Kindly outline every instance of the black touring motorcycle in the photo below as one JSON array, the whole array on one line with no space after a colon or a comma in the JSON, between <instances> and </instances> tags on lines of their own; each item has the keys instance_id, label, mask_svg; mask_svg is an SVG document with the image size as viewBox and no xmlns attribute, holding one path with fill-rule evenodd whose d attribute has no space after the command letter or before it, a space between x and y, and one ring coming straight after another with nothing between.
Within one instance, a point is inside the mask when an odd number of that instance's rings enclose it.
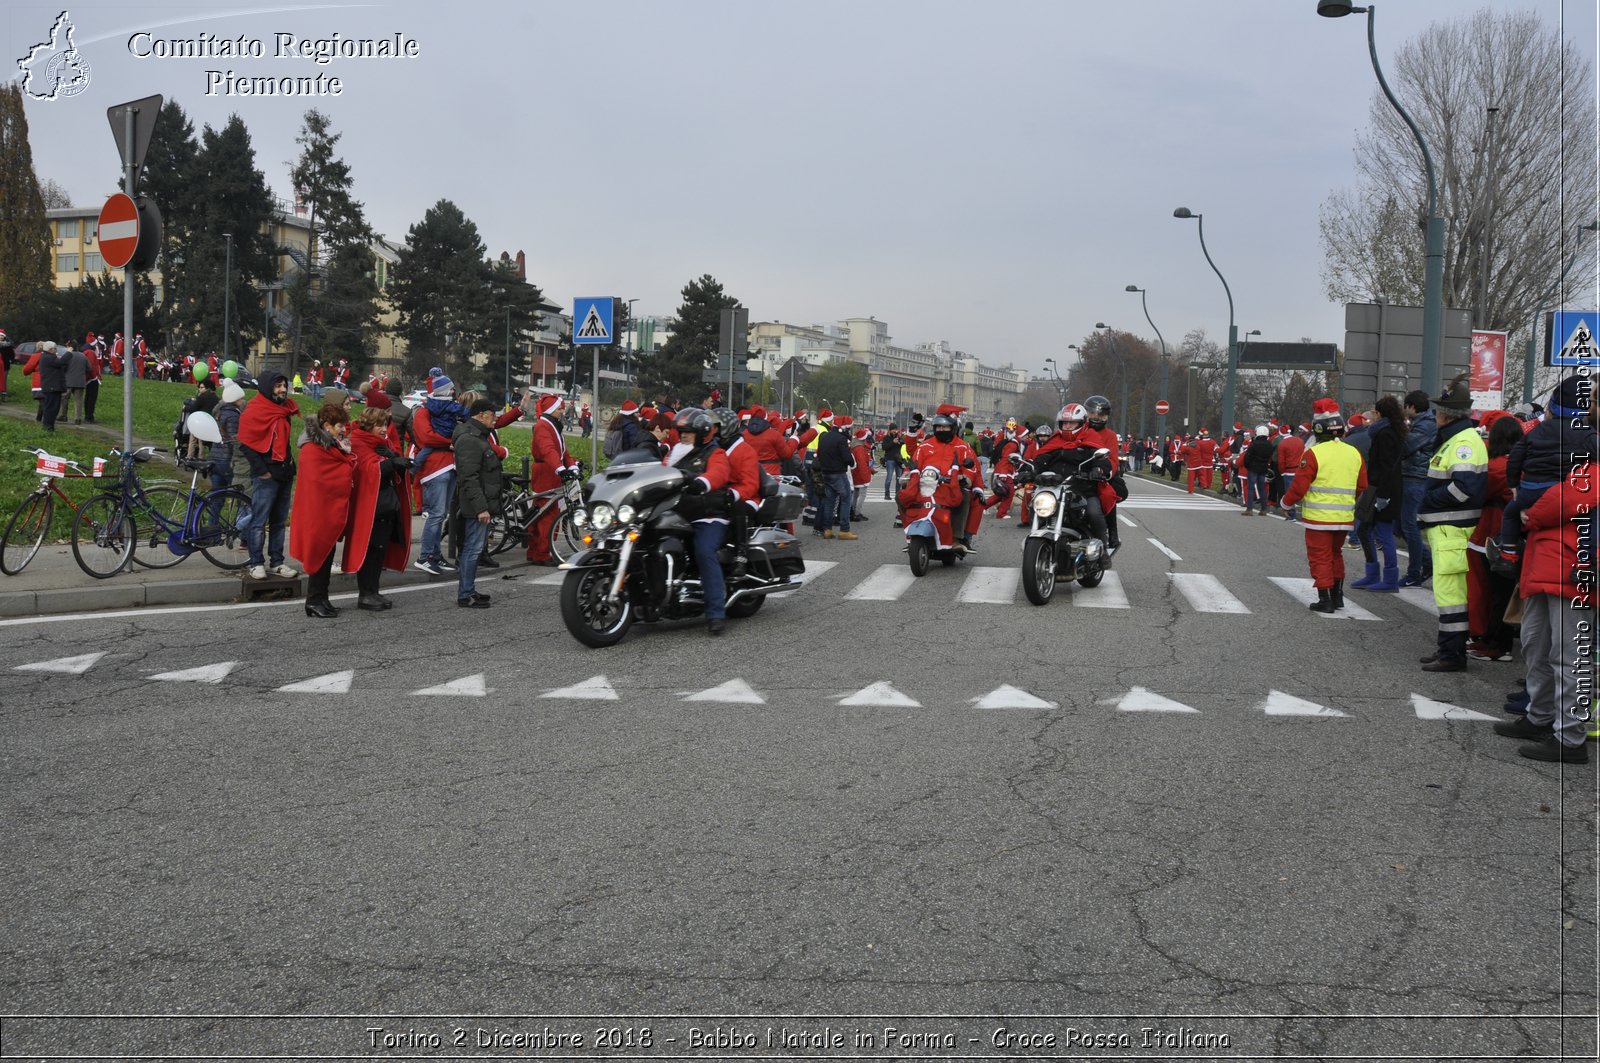
<instances>
[{"instance_id":1,"label":"black touring motorcycle","mask_svg":"<svg viewBox=\"0 0 1600 1063\"><path fill-rule=\"evenodd\" d=\"M583 486L583 504L571 513L585 548L560 567L567 572L561 591L561 614L568 631L587 647L602 648L619 642L635 621L649 623L702 617L705 605L693 549L694 517L713 514L728 504L723 492L685 498L684 489L694 473L665 465L641 452L639 463L624 463L635 455L625 454ZM805 569L798 538L775 525L797 520L804 506L804 493L795 487L764 477L760 510L743 528L730 518L729 542L720 549L729 619L753 617L770 593L795 588Z\"/></svg>"}]
</instances>

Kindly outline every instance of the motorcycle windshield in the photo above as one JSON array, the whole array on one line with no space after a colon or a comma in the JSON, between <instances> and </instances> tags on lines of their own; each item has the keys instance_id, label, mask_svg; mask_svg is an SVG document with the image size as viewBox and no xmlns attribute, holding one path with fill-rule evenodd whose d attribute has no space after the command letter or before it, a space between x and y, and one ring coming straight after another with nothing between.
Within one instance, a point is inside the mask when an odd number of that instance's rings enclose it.
<instances>
[{"instance_id":1,"label":"motorcycle windshield","mask_svg":"<svg viewBox=\"0 0 1600 1063\"><path fill-rule=\"evenodd\" d=\"M687 475L681 470L660 464L609 467L590 481L591 489L588 500L591 505L604 502L616 508L624 504L641 507L658 501L681 488Z\"/></svg>"}]
</instances>

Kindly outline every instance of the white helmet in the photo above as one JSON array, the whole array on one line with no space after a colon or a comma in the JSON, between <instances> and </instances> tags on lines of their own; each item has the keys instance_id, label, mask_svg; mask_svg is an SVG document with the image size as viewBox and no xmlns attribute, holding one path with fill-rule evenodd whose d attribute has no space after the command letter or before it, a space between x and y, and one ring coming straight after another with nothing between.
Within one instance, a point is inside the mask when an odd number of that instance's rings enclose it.
<instances>
[{"instance_id":1,"label":"white helmet","mask_svg":"<svg viewBox=\"0 0 1600 1063\"><path fill-rule=\"evenodd\" d=\"M1268 437L1270 433L1268 426L1264 424L1258 424L1254 431L1255 436L1263 438Z\"/></svg>"}]
</instances>

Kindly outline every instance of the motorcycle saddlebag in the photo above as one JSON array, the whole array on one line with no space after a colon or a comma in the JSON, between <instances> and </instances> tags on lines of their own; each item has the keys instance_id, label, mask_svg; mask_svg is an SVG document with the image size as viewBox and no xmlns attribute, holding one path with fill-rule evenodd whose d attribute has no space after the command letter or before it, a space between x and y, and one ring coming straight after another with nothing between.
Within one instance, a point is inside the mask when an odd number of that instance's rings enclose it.
<instances>
[{"instance_id":1,"label":"motorcycle saddlebag","mask_svg":"<svg viewBox=\"0 0 1600 1063\"><path fill-rule=\"evenodd\" d=\"M799 519L805 507L805 495L801 490L787 485L779 485L776 493L772 496L763 498L756 517L757 522L763 524L773 524L791 522Z\"/></svg>"},{"instance_id":2,"label":"motorcycle saddlebag","mask_svg":"<svg viewBox=\"0 0 1600 1063\"><path fill-rule=\"evenodd\" d=\"M801 575L805 570L798 539L777 529L760 529L752 535L746 550L751 573L766 580Z\"/></svg>"}]
</instances>

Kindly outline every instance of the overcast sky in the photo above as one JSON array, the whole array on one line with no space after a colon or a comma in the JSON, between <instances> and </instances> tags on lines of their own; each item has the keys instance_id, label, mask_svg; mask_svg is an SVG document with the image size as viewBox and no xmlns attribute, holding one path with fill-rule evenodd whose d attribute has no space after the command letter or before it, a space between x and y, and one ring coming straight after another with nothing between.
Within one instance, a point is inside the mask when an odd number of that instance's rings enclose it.
<instances>
[{"instance_id":1,"label":"overcast sky","mask_svg":"<svg viewBox=\"0 0 1600 1063\"><path fill-rule=\"evenodd\" d=\"M759 319L813 324L872 314L904 345L942 339L985 360L1035 370L1102 321L1154 338L1127 283L1148 287L1150 312L1171 346L1194 327L1225 341L1228 305L1190 223L1171 217L1177 205L1205 214L1207 247L1232 287L1240 332L1260 328L1263 340L1343 341L1343 311L1323 296L1317 210L1330 191L1353 182L1352 148L1375 90L1362 17L1319 19L1314 0L990 0L523 0L519 3L384 3L340 5L73 3L69 10L92 81L79 96L28 104L35 170L63 184L78 205L97 205L113 188L119 166L104 109L155 92L178 101L198 126L243 116L270 186L285 198L301 115L312 105L330 114L373 226L398 241L436 200L449 197L476 222L491 253L526 251L531 279L562 305L583 294L638 298L635 313L671 315L687 280L710 272ZM1383 60L1431 23L1482 7L1535 10L1594 60L1595 0L1388 0L1378 6L1377 36ZM338 59L325 65L274 56L277 35L414 39L417 58ZM210 69L246 77L339 77L343 93L315 98L207 94ZM192 41L201 34L262 41L263 59L135 57L151 39ZM19 3L0 13L10 62L44 39L63 6Z\"/></svg>"}]
</instances>

